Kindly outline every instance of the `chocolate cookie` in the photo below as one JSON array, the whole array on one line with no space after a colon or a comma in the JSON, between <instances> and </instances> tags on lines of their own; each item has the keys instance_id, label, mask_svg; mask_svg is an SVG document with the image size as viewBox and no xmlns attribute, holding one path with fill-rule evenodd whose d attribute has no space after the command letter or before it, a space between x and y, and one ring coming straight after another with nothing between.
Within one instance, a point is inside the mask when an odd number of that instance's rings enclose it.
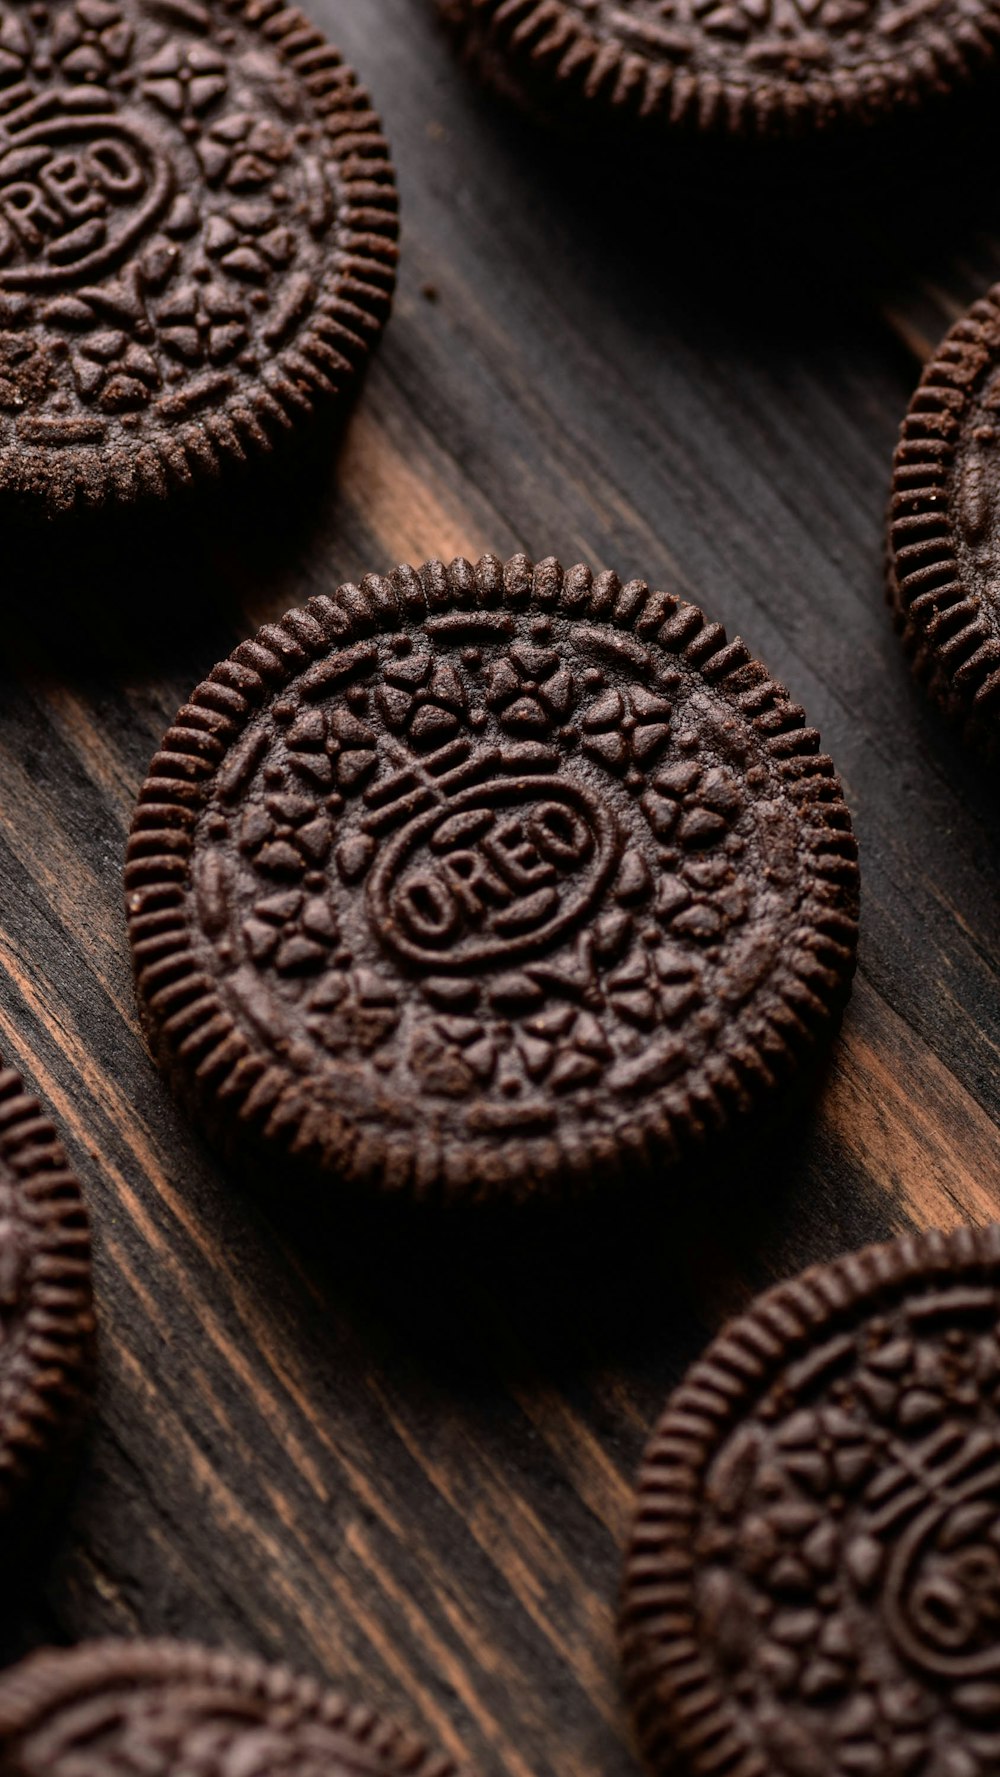
<instances>
[{"instance_id":1,"label":"chocolate cookie","mask_svg":"<svg viewBox=\"0 0 1000 1777\"><path fill-rule=\"evenodd\" d=\"M91 1291L89 1224L81 1194L54 1129L13 1071L0 1067L0 1518L36 1516L39 1497L45 1495L83 1420L90 1393L94 1324Z\"/></svg>"},{"instance_id":2,"label":"chocolate cookie","mask_svg":"<svg viewBox=\"0 0 1000 1777\"><path fill-rule=\"evenodd\" d=\"M180 712L142 788L127 855L128 912L140 1003L155 1054L219 1139L252 1135L257 1149L358 1186L423 1197L523 1197L672 1163L774 1090L832 1022L848 991L856 944L857 850L838 781L803 713L739 643L679 598L580 567L487 558L369 577L290 613L215 669Z\"/></svg>"},{"instance_id":3,"label":"chocolate cookie","mask_svg":"<svg viewBox=\"0 0 1000 1777\"><path fill-rule=\"evenodd\" d=\"M893 0L524 0L437 0L438 7L470 59L492 84L535 109L574 111L594 121L624 118L660 126L763 136L795 134L842 124L865 124L919 99L947 93L996 60L1000 29L998 0L930 0L930 5L902 8Z\"/></svg>"},{"instance_id":4,"label":"chocolate cookie","mask_svg":"<svg viewBox=\"0 0 1000 1777\"><path fill-rule=\"evenodd\" d=\"M390 303L396 251L396 199L389 152L367 97L335 51L302 15L272 0L56 0L41 4L7 6L0 24L0 491L46 513L162 494L262 451L323 399L343 395L382 327Z\"/></svg>"},{"instance_id":5,"label":"chocolate cookie","mask_svg":"<svg viewBox=\"0 0 1000 1777\"><path fill-rule=\"evenodd\" d=\"M654 1769L679 1768L710 1777L995 1777L1000 1716L1000 1228L914 1236L816 1268L764 1295L747 1315L728 1326L674 1394L645 1452L625 1577L622 1630L628 1688L642 1747Z\"/></svg>"},{"instance_id":6,"label":"chocolate cookie","mask_svg":"<svg viewBox=\"0 0 1000 1777\"><path fill-rule=\"evenodd\" d=\"M454 1763L360 1705L351 1705L312 1682L254 1660L168 1641L100 1642L34 1655L0 1678L0 1769L5 1777L332 1777L459 1777Z\"/></svg>"},{"instance_id":7,"label":"chocolate cookie","mask_svg":"<svg viewBox=\"0 0 1000 1777\"><path fill-rule=\"evenodd\" d=\"M964 727L968 739L995 756L1000 740L1000 286L996 287L955 324L924 372L901 431L895 457L889 523L889 595L916 672L945 713Z\"/></svg>"}]
</instances>

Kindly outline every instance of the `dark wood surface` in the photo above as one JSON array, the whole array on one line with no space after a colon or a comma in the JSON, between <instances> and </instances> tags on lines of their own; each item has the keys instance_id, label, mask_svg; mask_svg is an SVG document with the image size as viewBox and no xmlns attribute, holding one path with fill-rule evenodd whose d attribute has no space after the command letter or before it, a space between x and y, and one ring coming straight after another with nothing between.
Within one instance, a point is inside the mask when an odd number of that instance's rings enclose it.
<instances>
[{"instance_id":1,"label":"dark wood surface","mask_svg":"<svg viewBox=\"0 0 1000 1777\"><path fill-rule=\"evenodd\" d=\"M612 1623L632 1471L660 1401L724 1316L765 1283L873 1236L996 1214L1000 926L994 784L945 731L910 682L881 599L881 530L891 445L922 359L948 323L1000 270L997 144L986 123L948 123L949 157L893 133L868 159L821 166L788 191L740 157L716 167L561 145L479 95L454 62L422 0L313 0L310 9L371 84L397 157L405 223L396 314L343 437L315 440L310 463L263 477L256 502L59 554L7 538L0 695L0 1043L58 1119L93 1206L102 1341L99 1410L83 1471L59 1533L0 1600L1 1653L105 1632L183 1634L283 1658L389 1708L484 1773L620 1777L634 1769L618 1688ZM857 988L819 1091L763 1149L733 1159L722 1201L696 1188L682 1214L625 1203L490 1238L444 1233L384 1250L368 1233L318 1241L292 1209L264 1208L215 1164L173 1105L140 1042L124 939L119 870L131 804L154 746L187 691L242 635L312 594L396 561L519 548L641 575L693 597L745 638L804 704L841 769L863 846L864 924Z\"/></svg>"}]
</instances>

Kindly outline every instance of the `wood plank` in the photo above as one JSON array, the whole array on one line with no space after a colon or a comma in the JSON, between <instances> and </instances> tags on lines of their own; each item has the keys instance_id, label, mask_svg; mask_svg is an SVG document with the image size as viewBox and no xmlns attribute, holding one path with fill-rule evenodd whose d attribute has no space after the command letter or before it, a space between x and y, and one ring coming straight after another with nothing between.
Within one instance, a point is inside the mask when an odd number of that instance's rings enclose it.
<instances>
[{"instance_id":1,"label":"wood plank","mask_svg":"<svg viewBox=\"0 0 1000 1777\"><path fill-rule=\"evenodd\" d=\"M365 75L384 114L400 167L404 228L402 277L393 323L342 436L317 441L309 474L279 463L249 519L229 502L145 543L10 563L0 681L0 1043L58 1117L94 1210L103 1347L99 1410L84 1469L62 1526L2 1616L1 1654L100 1632L186 1634L279 1656L394 1711L488 1774L623 1777L634 1768L619 1692L612 1626L633 1469L657 1406L720 1321L768 1282L870 1237L997 1214L1000 888L993 789L911 686L881 595L882 516L894 435L921 365L949 320L1000 270L1000 202L986 186L948 212L948 166L931 151L939 226L921 226L921 206L860 176L803 191L708 184L681 159L657 169L559 144L479 93L460 71L421 0L310 0L309 8ZM133 798L162 731L189 689L238 638L313 594L396 561L519 548L643 576L696 599L749 642L806 706L842 770L863 846L864 926L858 987L816 1094L726 1179L725 1208L615 1205L532 1232L529 1251L443 1236L412 1253L375 1252L353 1232L325 1246L220 1169L172 1102L140 1043L124 941L119 868Z\"/></svg>"}]
</instances>

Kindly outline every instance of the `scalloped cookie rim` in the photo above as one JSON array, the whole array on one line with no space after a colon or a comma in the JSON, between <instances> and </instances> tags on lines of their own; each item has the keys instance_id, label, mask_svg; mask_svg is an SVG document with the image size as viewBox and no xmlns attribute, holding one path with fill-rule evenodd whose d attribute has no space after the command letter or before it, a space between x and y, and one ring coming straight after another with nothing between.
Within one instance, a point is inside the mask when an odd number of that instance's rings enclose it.
<instances>
[{"instance_id":1,"label":"scalloped cookie rim","mask_svg":"<svg viewBox=\"0 0 1000 1777\"><path fill-rule=\"evenodd\" d=\"M728 80L669 67L615 40L595 37L580 17L560 0L436 0L439 12L489 81L491 56L506 56L503 75L531 77L533 98L540 98L546 84L557 98L638 122L737 138L788 138L872 125L926 97L946 97L962 89L1000 59L1000 4L984 0L977 20L967 20L951 39L931 32L910 55L839 71L831 78ZM500 76L496 83L511 90L509 81Z\"/></svg>"},{"instance_id":2,"label":"scalloped cookie rim","mask_svg":"<svg viewBox=\"0 0 1000 1777\"><path fill-rule=\"evenodd\" d=\"M993 626L987 620L981 595L963 583L950 510L950 477L965 418L985 376L1000 366L1000 283L975 302L949 330L924 369L900 429L894 456L887 525L886 586L916 676L946 717L964 727L966 740L991 752L1000 744L1000 603Z\"/></svg>"},{"instance_id":3,"label":"scalloped cookie rim","mask_svg":"<svg viewBox=\"0 0 1000 1777\"><path fill-rule=\"evenodd\" d=\"M188 491L210 486L224 475L271 455L279 442L321 408L334 408L348 402L390 315L398 261L398 192L390 146L367 90L339 50L306 15L275 0L211 0L219 19L231 18L260 35L299 84L338 168L343 191L336 224L336 244L311 312L299 331L214 409L137 441L135 449L84 443L51 447L32 443L0 449L0 500L9 512L50 519L164 504Z\"/></svg>"},{"instance_id":4,"label":"scalloped cookie rim","mask_svg":"<svg viewBox=\"0 0 1000 1777\"><path fill-rule=\"evenodd\" d=\"M726 1434L793 1356L807 1350L825 1331L905 1294L908 1286L941 1281L961 1282L969 1271L988 1272L1000 1286L1000 1223L979 1228L964 1225L948 1233L932 1230L866 1246L829 1262L817 1264L761 1294L746 1312L726 1324L672 1392L648 1439L637 1474L634 1511L623 1565L618 1632L626 1693L637 1743L651 1770L672 1770L677 1757L696 1777L768 1777L771 1766L747 1741L736 1706L714 1677L702 1651L692 1593L697 1570L690 1531L706 1469Z\"/></svg>"},{"instance_id":5,"label":"scalloped cookie rim","mask_svg":"<svg viewBox=\"0 0 1000 1777\"><path fill-rule=\"evenodd\" d=\"M283 1663L272 1664L258 1657L164 1637L130 1641L101 1637L67 1649L43 1648L0 1675L0 1734L5 1742L32 1731L49 1715L107 1687L128 1686L153 1690L163 1685L192 1683L217 1688L221 1707L227 1697L259 1699L264 1705L296 1710L304 1720L346 1735L367 1758L377 1757L387 1777L460 1777L460 1767L447 1755L433 1750L415 1733L315 1680L295 1674Z\"/></svg>"},{"instance_id":6,"label":"scalloped cookie rim","mask_svg":"<svg viewBox=\"0 0 1000 1777\"><path fill-rule=\"evenodd\" d=\"M273 1055L262 1060L196 955L185 899L194 823L218 770L257 708L322 656L362 636L454 609L523 609L536 600L540 612L598 620L644 637L691 668L753 728L797 807L799 835L808 870L798 922L808 937L834 960L825 962L803 942L768 975L767 1052L747 1039L739 1012L728 1022L732 1054L722 1036L706 1062L702 1103L688 1074L682 1118L668 1114L653 1094L635 1113L629 1141L580 1137L565 1153L553 1136L553 1164L524 1186L524 1143L496 1144L497 1165L487 1182L478 1177L458 1139L429 1166L431 1176L393 1178L389 1136L353 1136L354 1125L334 1111L324 1112L321 1174L362 1190L455 1201L518 1195L566 1195L635 1173L643 1142L658 1161L676 1162L777 1093L799 1062L834 1025L848 995L857 955L858 849L838 776L801 710L738 639L732 642L692 604L641 583L545 561L485 556L475 568L465 561L400 568L311 600L243 643L194 690L161 744L138 797L128 847L124 885L137 994L150 1047L179 1094L217 1142L247 1158L257 1151L309 1162L302 1145L311 1141L309 1082Z\"/></svg>"}]
</instances>

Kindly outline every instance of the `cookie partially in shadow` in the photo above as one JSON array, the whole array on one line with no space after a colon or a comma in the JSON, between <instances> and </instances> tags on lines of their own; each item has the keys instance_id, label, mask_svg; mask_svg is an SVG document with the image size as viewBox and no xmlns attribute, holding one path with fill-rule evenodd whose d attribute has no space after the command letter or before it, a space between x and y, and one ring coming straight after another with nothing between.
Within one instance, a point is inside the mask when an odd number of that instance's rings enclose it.
<instances>
[{"instance_id":1,"label":"cookie partially in shadow","mask_svg":"<svg viewBox=\"0 0 1000 1777\"><path fill-rule=\"evenodd\" d=\"M459 1777L458 1767L446 1756L429 1752L416 1737L380 1719L366 1706L348 1703L314 1683L254 1659L169 1641L98 1641L69 1650L37 1653L0 1678L0 1763L5 1777L109 1777L142 1772L142 1777L178 1777L190 1772L202 1777L367 1777Z\"/></svg>"},{"instance_id":2,"label":"cookie partially in shadow","mask_svg":"<svg viewBox=\"0 0 1000 1777\"><path fill-rule=\"evenodd\" d=\"M14 1071L0 1067L0 1537L11 1551L13 1533L35 1528L49 1502L57 1496L90 1404L93 1376L94 1337L89 1222L81 1193L54 1128Z\"/></svg>"},{"instance_id":3,"label":"cookie partially in shadow","mask_svg":"<svg viewBox=\"0 0 1000 1777\"><path fill-rule=\"evenodd\" d=\"M52 6L8 8L0 26L0 502L39 517L162 496L266 451L321 404L343 400L388 315L396 256L396 197L389 151L367 96L338 54L304 16L275 0L147 5L140 0L56 0Z\"/></svg>"},{"instance_id":4,"label":"cookie partially in shadow","mask_svg":"<svg viewBox=\"0 0 1000 1777\"><path fill-rule=\"evenodd\" d=\"M995 1771L1000 1625L1000 1228L924 1234L862 1250L772 1289L723 1331L671 1398L643 1456L625 1570L621 1628L626 1684L641 1747L652 1770L702 1777L769 1777L776 1772L831 1777L866 1772L982 1777Z\"/></svg>"},{"instance_id":5,"label":"cookie partially in shadow","mask_svg":"<svg viewBox=\"0 0 1000 1777\"><path fill-rule=\"evenodd\" d=\"M785 137L872 124L887 115L948 94L995 64L1000 36L1000 9L994 0L938 0L930 6L904 8L890 0L557 0L437 0L438 9L462 50L489 84L535 111L597 127L623 121L665 131L684 130L741 137Z\"/></svg>"},{"instance_id":6,"label":"cookie partially in shadow","mask_svg":"<svg viewBox=\"0 0 1000 1777\"><path fill-rule=\"evenodd\" d=\"M888 594L916 674L938 706L962 730L967 741L995 758L1000 747L1000 288L996 286L954 325L925 369L902 426L895 455L889 513Z\"/></svg>"}]
</instances>

